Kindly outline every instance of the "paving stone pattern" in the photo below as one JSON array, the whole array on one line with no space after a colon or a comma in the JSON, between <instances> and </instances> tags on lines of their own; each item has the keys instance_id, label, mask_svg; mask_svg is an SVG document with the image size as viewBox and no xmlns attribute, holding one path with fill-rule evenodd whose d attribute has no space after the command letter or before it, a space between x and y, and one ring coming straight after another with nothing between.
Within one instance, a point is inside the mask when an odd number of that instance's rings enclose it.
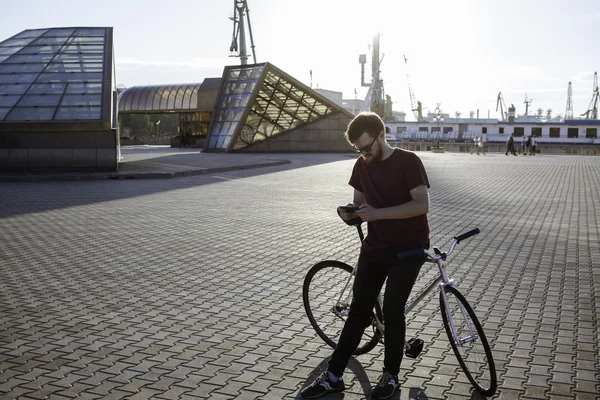
<instances>
[{"instance_id":1,"label":"paving stone pattern","mask_svg":"<svg viewBox=\"0 0 600 400\"><path fill-rule=\"evenodd\" d=\"M0 399L132 398L183 399L264 399L297 398L299 393L324 367L332 351L316 336L305 315L300 294L305 272L318 260L335 259L353 263L358 253L356 232L337 219L334 207L350 200L351 190L347 183L354 159L340 155L277 155L292 160L288 165L167 180L0 183ZM483 233L461 244L447 269L484 323L498 367L499 389L495 399L600 399L599 323L600 299L599 225L600 213L600 157L552 156L518 157L419 153L430 175L432 243L446 247L453 236L478 226ZM459 369L444 333L436 294L428 296L407 318L409 335L423 338L427 344L420 358L403 360L400 399L480 399ZM352 360L345 374L347 393L328 398L365 399L381 371L384 346L379 346L370 353ZM434 274L424 269L414 291L424 287Z\"/></svg>"}]
</instances>

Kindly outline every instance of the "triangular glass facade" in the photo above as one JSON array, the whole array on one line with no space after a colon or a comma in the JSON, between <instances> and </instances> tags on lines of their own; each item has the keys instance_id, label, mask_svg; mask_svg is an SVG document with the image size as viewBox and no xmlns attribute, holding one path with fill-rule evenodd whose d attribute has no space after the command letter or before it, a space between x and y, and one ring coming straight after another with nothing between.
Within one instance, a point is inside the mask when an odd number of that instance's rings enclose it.
<instances>
[{"instance_id":1,"label":"triangular glass facade","mask_svg":"<svg viewBox=\"0 0 600 400\"><path fill-rule=\"evenodd\" d=\"M107 38L109 28L52 28L46 29L27 30L0 43L0 122L55 121L97 121L110 118L110 114L103 117L103 103L111 103L111 87L104 92L104 82L111 82L112 65L105 65L107 61L106 52L112 53L112 43Z\"/></svg>"},{"instance_id":2,"label":"triangular glass facade","mask_svg":"<svg viewBox=\"0 0 600 400\"><path fill-rule=\"evenodd\" d=\"M227 67L224 73L222 90L219 97L209 135L207 151L233 151L312 122L328 114L341 107L326 99L269 63L259 65Z\"/></svg>"},{"instance_id":3,"label":"triangular glass facade","mask_svg":"<svg viewBox=\"0 0 600 400\"><path fill-rule=\"evenodd\" d=\"M264 69L264 65L251 66L226 69L224 73L221 92L216 104L209 133L208 142L208 149L215 150L227 151L233 141L234 136L251 100Z\"/></svg>"}]
</instances>

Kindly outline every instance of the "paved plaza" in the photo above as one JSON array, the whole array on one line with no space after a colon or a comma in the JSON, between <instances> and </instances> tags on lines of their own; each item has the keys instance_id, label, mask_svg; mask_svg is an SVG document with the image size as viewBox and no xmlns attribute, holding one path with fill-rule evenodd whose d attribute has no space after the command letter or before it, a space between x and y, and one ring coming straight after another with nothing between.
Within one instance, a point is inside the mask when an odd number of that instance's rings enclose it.
<instances>
[{"instance_id":1,"label":"paved plaza","mask_svg":"<svg viewBox=\"0 0 600 400\"><path fill-rule=\"evenodd\" d=\"M168 179L19 182L0 182L0 399L130 398L135 399L271 399L294 398L325 366L331 352L310 326L302 305L302 285L305 272L319 260L334 259L352 263L359 253L356 231L339 220L334 208L351 200L351 189L347 184L356 155L345 154L275 154L270 159L289 160L289 164ZM600 156L522 156L419 153L430 176L432 244L446 248L453 236L479 226L482 233L460 244L447 269L484 323L498 367L499 389L494 399L600 399ZM480 399L459 368L444 331L435 292L407 316L408 334L425 340L425 350L417 359L404 359L401 372L401 391L395 399ZM384 351L381 345L369 353L352 360L345 374L347 391L330 399L366 399L381 372ZM432 270L423 270L414 293L433 279Z\"/></svg>"}]
</instances>

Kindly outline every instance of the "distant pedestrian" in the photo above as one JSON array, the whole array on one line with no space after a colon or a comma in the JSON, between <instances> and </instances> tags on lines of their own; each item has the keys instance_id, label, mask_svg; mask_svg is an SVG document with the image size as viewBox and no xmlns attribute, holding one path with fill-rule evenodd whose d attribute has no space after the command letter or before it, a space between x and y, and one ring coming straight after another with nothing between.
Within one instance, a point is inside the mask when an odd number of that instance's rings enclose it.
<instances>
[{"instance_id":1,"label":"distant pedestrian","mask_svg":"<svg viewBox=\"0 0 600 400\"><path fill-rule=\"evenodd\" d=\"M179 147L189 147L189 142L187 138L187 131L183 129L181 129Z\"/></svg>"},{"instance_id":2,"label":"distant pedestrian","mask_svg":"<svg viewBox=\"0 0 600 400\"><path fill-rule=\"evenodd\" d=\"M514 135L515 134L511 133L507 141L507 146L505 155L508 155L509 152L514 155L517 156L515 149L514 142Z\"/></svg>"},{"instance_id":3,"label":"distant pedestrian","mask_svg":"<svg viewBox=\"0 0 600 400\"><path fill-rule=\"evenodd\" d=\"M537 142L537 138L534 137L530 139L532 140L531 147L531 153L532 155L536 155Z\"/></svg>"},{"instance_id":4,"label":"distant pedestrian","mask_svg":"<svg viewBox=\"0 0 600 400\"><path fill-rule=\"evenodd\" d=\"M532 140L531 136L528 136L526 142L526 149L524 153L524 155L527 155L528 152L531 156L531 152Z\"/></svg>"},{"instance_id":5,"label":"distant pedestrian","mask_svg":"<svg viewBox=\"0 0 600 400\"><path fill-rule=\"evenodd\" d=\"M477 146L478 144L477 154L479 155L480 150L482 154L485 155L484 145L483 136L479 136Z\"/></svg>"},{"instance_id":6,"label":"distant pedestrian","mask_svg":"<svg viewBox=\"0 0 600 400\"><path fill-rule=\"evenodd\" d=\"M476 151L477 147L477 141L478 137L476 136L474 136L472 140L473 142L471 150L471 155Z\"/></svg>"},{"instance_id":7,"label":"distant pedestrian","mask_svg":"<svg viewBox=\"0 0 600 400\"><path fill-rule=\"evenodd\" d=\"M527 140L525 135L522 136L521 141L522 147L520 152L524 155L526 154L527 146L526 147Z\"/></svg>"}]
</instances>

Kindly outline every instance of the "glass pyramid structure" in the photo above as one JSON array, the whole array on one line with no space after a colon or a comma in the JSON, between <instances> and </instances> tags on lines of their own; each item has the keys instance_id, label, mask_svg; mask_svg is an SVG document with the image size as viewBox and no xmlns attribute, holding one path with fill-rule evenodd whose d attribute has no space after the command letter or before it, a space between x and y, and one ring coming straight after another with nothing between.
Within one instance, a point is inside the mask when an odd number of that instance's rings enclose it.
<instances>
[{"instance_id":1,"label":"glass pyramid structure","mask_svg":"<svg viewBox=\"0 0 600 400\"><path fill-rule=\"evenodd\" d=\"M0 123L66 121L111 121L113 111L111 106L113 93L114 75L112 51L112 28L50 28L26 30L0 43Z\"/></svg>"},{"instance_id":2,"label":"glass pyramid structure","mask_svg":"<svg viewBox=\"0 0 600 400\"><path fill-rule=\"evenodd\" d=\"M223 74L221 91L216 103L208 136L207 151L224 152L239 150L256 143L316 121L335 112L346 114L349 118L353 116L340 106L326 98L269 63L226 67Z\"/></svg>"}]
</instances>

